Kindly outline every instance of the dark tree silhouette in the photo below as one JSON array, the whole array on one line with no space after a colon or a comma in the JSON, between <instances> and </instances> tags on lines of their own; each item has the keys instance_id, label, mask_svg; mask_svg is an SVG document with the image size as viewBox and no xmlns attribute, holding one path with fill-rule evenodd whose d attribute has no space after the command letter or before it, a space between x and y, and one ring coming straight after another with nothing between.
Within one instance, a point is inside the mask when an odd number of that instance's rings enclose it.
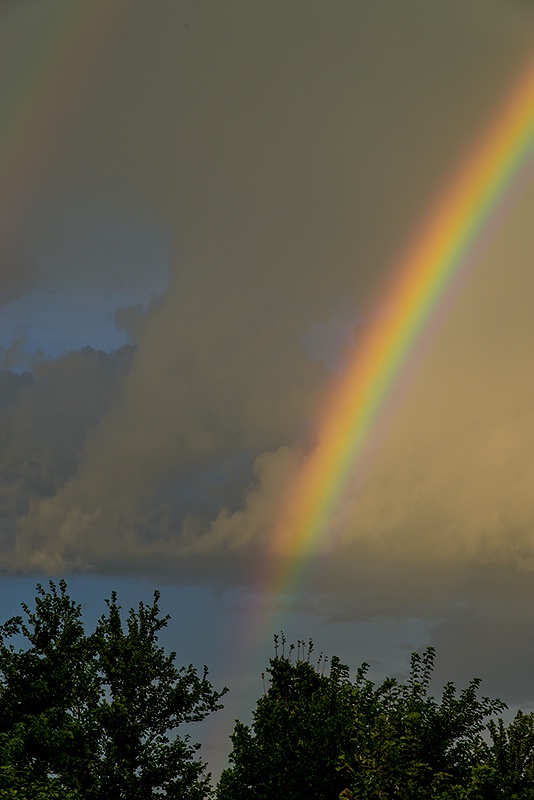
<instances>
[{"instance_id":1,"label":"dark tree silhouette","mask_svg":"<svg viewBox=\"0 0 534 800\"><path fill-rule=\"evenodd\" d=\"M335 656L330 662L330 668L325 670L326 660L321 654L318 663L313 663L299 641L294 661L295 648L291 648L288 657L276 649L267 671L270 679L267 690L257 703L251 727L237 722L233 734L229 768L223 772L217 790L217 800L340 800L534 800L534 716L520 713L508 727L493 718L504 710L505 703L479 696L480 680L474 679L459 693L452 682L445 685L438 701L429 692L435 657L433 648L411 656L410 672L405 682L389 678L378 684L368 679L368 665L363 663L352 682L347 669Z\"/></svg>"},{"instance_id":2,"label":"dark tree silhouette","mask_svg":"<svg viewBox=\"0 0 534 800\"><path fill-rule=\"evenodd\" d=\"M178 731L184 723L199 721L222 706L218 703L224 692L216 692L207 679L207 668L200 677L193 667L176 667L176 653L167 654L158 643L158 635L170 617L160 615L158 591L151 605L140 603L137 610L131 608L124 623L115 592L107 602L107 610L91 634L85 634L80 606L69 597L65 581L56 586L51 580L48 591L38 584L34 611L22 603L24 615L12 618L0 627L0 798L32 800L102 800L149 800L153 798L200 800L210 795L209 777L202 762L195 757L198 747ZM18 648L12 643L22 641Z\"/></svg>"}]
</instances>

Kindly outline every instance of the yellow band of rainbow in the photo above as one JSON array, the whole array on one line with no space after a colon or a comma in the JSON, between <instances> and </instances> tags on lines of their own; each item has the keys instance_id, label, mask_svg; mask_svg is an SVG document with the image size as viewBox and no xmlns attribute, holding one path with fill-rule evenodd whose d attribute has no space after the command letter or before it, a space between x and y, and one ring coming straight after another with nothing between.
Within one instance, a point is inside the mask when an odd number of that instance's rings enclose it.
<instances>
[{"instance_id":1,"label":"yellow band of rainbow","mask_svg":"<svg viewBox=\"0 0 534 800\"><path fill-rule=\"evenodd\" d=\"M533 149L534 133L534 61L530 58L518 81L441 195L431 214L418 233L412 245L395 266L381 305L388 312L368 326L351 362L334 389L319 429L318 445L308 459L273 532L274 551L281 556L283 574L272 576L271 586L284 587L297 562L314 552L329 537L329 523L348 479L358 465L381 412L417 345L422 339L453 281L462 273L487 233L491 233L510 190L516 186Z\"/></svg>"}]
</instances>

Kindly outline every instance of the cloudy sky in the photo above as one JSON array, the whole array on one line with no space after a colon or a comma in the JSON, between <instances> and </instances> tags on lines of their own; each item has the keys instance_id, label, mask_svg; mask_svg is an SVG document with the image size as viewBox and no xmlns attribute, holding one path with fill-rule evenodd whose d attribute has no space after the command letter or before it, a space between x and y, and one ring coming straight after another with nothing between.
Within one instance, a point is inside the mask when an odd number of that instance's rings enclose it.
<instances>
[{"instance_id":1,"label":"cloudy sky","mask_svg":"<svg viewBox=\"0 0 534 800\"><path fill-rule=\"evenodd\" d=\"M486 692L525 708L534 700L531 664L534 653L534 369L534 268L534 162L528 161L484 234L484 244L434 325L423 331L420 352L391 395L387 415L376 421L372 458L358 466L315 545L290 563L273 543L282 513L320 436L325 407L365 334L386 312L382 300L393 271L449 181L486 131L534 52L534 6L525 0L208 0L47 0L4 0L0 6L0 551L2 617L15 613L39 580L67 576L72 593L95 617L113 587L128 607L160 587L163 606L173 617L167 640L185 663L208 664L214 684L230 686L226 710L206 726L204 753L215 773L225 761L233 718L248 716L275 631L284 628L289 638L315 638L317 650L337 654L354 669L366 659L378 675L403 673L410 650L434 643L438 652L437 679L463 682L480 675Z\"/></svg>"}]
</instances>

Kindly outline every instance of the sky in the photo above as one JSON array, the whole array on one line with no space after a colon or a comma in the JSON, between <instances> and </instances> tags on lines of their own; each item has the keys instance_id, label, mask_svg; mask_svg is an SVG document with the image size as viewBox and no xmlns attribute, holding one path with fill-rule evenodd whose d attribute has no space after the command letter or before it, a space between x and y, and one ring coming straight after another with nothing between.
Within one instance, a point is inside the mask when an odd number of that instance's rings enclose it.
<instances>
[{"instance_id":1,"label":"sky","mask_svg":"<svg viewBox=\"0 0 534 800\"><path fill-rule=\"evenodd\" d=\"M276 631L284 630L289 640L314 638L316 650L338 655L354 671L365 660L377 676L405 674L411 649L437 647L436 684L482 677L484 692L526 709L534 704L534 491L533 255L534 151L501 201L448 295L437 305L371 428L367 455L346 469L336 501L316 536L292 552L289 507L320 439L330 399L372 328L396 311L384 303L392 276L449 183L489 128L534 52L534 5L526 0L222 0L49 0L0 2L0 589L0 610L5 620L34 596L35 582L66 577L72 594L95 620L113 588L126 609L160 588L162 609L173 617L163 640L184 663L207 664L215 687L229 686L225 709L193 731L215 775L226 764L234 718L249 720Z\"/></svg>"}]
</instances>

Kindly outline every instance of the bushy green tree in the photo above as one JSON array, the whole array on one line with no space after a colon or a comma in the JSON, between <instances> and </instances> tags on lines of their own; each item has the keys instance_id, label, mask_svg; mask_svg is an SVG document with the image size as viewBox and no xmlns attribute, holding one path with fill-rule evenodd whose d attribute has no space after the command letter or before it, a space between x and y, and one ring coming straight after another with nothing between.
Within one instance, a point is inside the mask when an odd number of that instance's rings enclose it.
<instances>
[{"instance_id":1,"label":"bushy green tree","mask_svg":"<svg viewBox=\"0 0 534 800\"><path fill-rule=\"evenodd\" d=\"M80 608L68 596L65 583L61 583L59 589L52 583L48 593L39 585L33 612L24 602L22 606L25 615L12 618L0 627L0 740L3 777L2 788L9 797L20 791L22 797L54 797L56 792L74 787L89 765L96 745L90 710L97 707L100 697L93 642L85 635ZM16 649L12 642L6 643L14 637L25 640L26 645ZM69 776L68 784L57 776L67 772Z\"/></svg>"},{"instance_id":2,"label":"bushy green tree","mask_svg":"<svg viewBox=\"0 0 534 800\"><path fill-rule=\"evenodd\" d=\"M388 678L377 685L368 678L368 664L363 664L351 682L347 668L333 657L329 673L324 674L324 658L315 666L308 657L293 659L294 650L270 660L268 690L258 701L250 727L237 722L233 734L229 768L223 772L217 790L218 800L376 800L513 800L534 800L534 795L525 793L525 786L533 787L532 770L534 726L522 718L507 730L502 723L487 724L506 707L502 702L479 696L480 681L475 679L459 693L451 682L445 686L438 701L429 693L435 654L431 647L422 654L412 653L409 676L405 682ZM493 734L493 746L488 740L488 730Z\"/></svg>"},{"instance_id":3,"label":"bushy green tree","mask_svg":"<svg viewBox=\"0 0 534 800\"><path fill-rule=\"evenodd\" d=\"M337 769L340 752L350 747L352 730L353 700L347 667L334 657L328 674L323 674L324 660L317 669L309 660L314 646L298 643L304 657L293 662L291 657L277 656L271 660L267 672L270 678L268 691L258 701L251 728L237 721L232 738L233 748L230 758L232 766L223 772L217 790L218 800L273 800L278 797L287 800L325 800L338 797L344 786L344 777Z\"/></svg>"},{"instance_id":4,"label":"bushy green tree","mask_svg":"<svg viewBox=\"0 0 534 800\"><path fill-rule=\"evenodd\" d=\"M519 711L511 722L506 726L502 719L489 721L488 726L491 739L480 796L485 800L534 800L534 715Z\"/></svg>"},{"instance_id":5,"label":"bushy green tree","mask_svg":"<svg viewBox=\"0 0 534 800\"><path fill-rule=\"evenodd\" d=\"M476 767L486 762L487 747L483 734L489 717L502 711L505 706L501 701L477 696L481 680L475 679L459 694L451 681L444 686L439 703L429 692L435 657L434 648L429 648L422 654L412 653L409 676L405 683L389 678L377 686L366 677L368 665L364 664L358 672L353 688L355 699L354 733L351 750L341 754L342 768L350 778L345 798L391 798L397 800L450 800L468 797L473 783L473 773Z\"/></svg>"},{"instance_id":6,"label":"bushy green tree","mask_svg":"<svg viewBox=\"0 0 534 800\"><path fill-rule=\"evenodd\" d=\"M206 668L200 677L192 666L177 668L175 652L167 654L158 643L158 635L170 617L160 615L158 592L150 606L140 602L138 610L130 609L124 624L115 593L107 602L107 610L91 634L85 634L80 606L70 599L64 580L57 586L51 581L48 592L38 584L34 610L22 603L25 616L14 617L0 627L0 797L29 800L149 800L156 797L189 800L200 800L210 795L209 780L204 764L195 757L198 746L191 743L188 736L177 735L183 723L202 720L207 714L221 707L219 701L224 692L216 692L208 681Z\"/></svg>"}]
</instances>

